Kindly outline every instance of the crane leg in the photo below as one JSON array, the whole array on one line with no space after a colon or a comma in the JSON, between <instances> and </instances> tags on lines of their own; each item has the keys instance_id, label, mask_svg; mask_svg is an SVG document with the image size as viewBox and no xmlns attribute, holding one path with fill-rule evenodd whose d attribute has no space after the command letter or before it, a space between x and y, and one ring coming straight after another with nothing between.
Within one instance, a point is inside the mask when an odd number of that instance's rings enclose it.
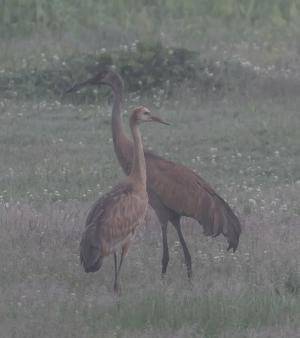
<instances>
[{"instance_id":1,"label":"crane leg","mask_svg":"<svg viewBox=\"0 0 300 338\"><path fill-rule=\"evenodd\" d=\"M149 191L148 190L149 197L149 201L151 206L155 212L161 226L163 250L161 264L162 264L161 277L163 278L167 270L167 268L169 260L169 251L168 246L167 231L167 227L170 216L170 210L165 207L157 196L153 192Z\"/></svg>"},{"instance_id":2,"label":"crane leg","mask_svg":"<svg viewBox=\"0 0 300 338\"><path fill-rule=\"evenodd\" d=\"M176 230L182 247L185 259L185 263L187 268L187 274L188 278L191 278L192 276L192 267L191 256L187 246L181 230L180 219L180 217L175 217L170 220L171 222L174 226Z\"/></svg>"},{"instance_id":3,"label":"crane leg","mask_svg":"<svg viewBox=\"0 0 300 338\"><path fill-rule=\"evenodd\" d=\"M118 269L118 275L119 275L123 261L128 251L128 250L130 243L129 241L123 245L122 248L120 261Z\"/></svg>"},{"instance_id":4,"label":"crane leg","mask_svg":"<svg viewBox=\"0 0 300 338\"><path fill-rule=\"evenodd\" d=\"M115 273L114 286L114 292L119 295L121 294L121 290L119 282L119 276L122 264L126 255L127 254L130 242L129 241L123 245L122 248L120 261L118 267L117 259L117 255L115 251L114 254L114 269Z\"/></svg>"},{"instance_id":5,"label":"crane leg","mask_svg":"<svg viewBox=\"0 0 300 338\"><path fill-rule=\"evenodd\" d=\"M119 271L117 261L117 255L115 251L114 254L114 293L116 294L120 294L120 289L118 279L118 273Z\"/></svg>"},{"instance_id":6,"label":"crane leg","mask_svg":"<svg viewBox=\"0 0 300 338\"><path fill-rule=\"evenodd\" d=\"M162 237L163 247L162 266L162 277L164 277L165 273L166 273L169 260L169 251L168 247L167 230L168 220L167 220L162 223L161 221Z\"/></svg>"}]
</instances>

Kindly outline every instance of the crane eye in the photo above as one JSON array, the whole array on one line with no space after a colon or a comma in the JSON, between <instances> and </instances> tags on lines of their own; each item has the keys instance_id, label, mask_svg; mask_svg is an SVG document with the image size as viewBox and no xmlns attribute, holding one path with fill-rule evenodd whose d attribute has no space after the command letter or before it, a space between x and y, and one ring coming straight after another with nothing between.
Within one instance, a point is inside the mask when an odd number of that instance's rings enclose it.
<instances>
[{"instance_id":1,"label":"crane eye","mask_svg":"<svg viewBox=\"0 0 300 338\"><path fill-rule=\"evenodd\" d=\"M145 115L149 115L151 114L147 111L145 111L144 113Z\"/></svg>"}]
</instances>

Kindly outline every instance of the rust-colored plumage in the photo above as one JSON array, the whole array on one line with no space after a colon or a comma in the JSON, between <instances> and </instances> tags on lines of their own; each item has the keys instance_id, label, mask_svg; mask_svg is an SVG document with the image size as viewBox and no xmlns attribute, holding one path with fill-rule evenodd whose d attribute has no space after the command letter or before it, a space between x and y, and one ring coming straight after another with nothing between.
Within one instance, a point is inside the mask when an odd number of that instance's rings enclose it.
<instances>
[{"instance_id":1,"label":"rust-colored plumage","mask_svg":"<svg viewBox=\"0 0 300 338\"><path fill-rule=\"evenodd\" d=\"M155 211L161 224L162 230L163 249L162 266L162 275L166 272L169 259L169 254L167 238L167 226L169 221L173 224L178 234L184 253L188 276L190 277L192 273L191 257L181 230L180 219L183 216L193 217L203 226L205 235L216 236L222 234L226 237L229 244L228 250L232 248L234 252L238 246L241 229L240 223L237 217L227 203L198 175L188 168L184 166L165 159L148 150L145 150L145 155L147 174L147 189L149 197L149 202ZM119 162L125 173L129 175L131 168L131 161L133 154L133 148L131 140L127 136L123 127L121 115L121 106L123 91L123 82L119 74L110 69L99 73L94 77L84 82L77 84L68 91L69 92L79 89L87 85L107 85L111 87L114 95L114 99L112 111L112 129L114 148Z\"/></svg>"},{"instance_id":2,"label":"rust-colored plumage","mask_svg":"<svg viewBox=\"0 0 300 338\"><path fill-rule=\"evenodd\" d=\"M107 194L99 198L90 211L87 218L85 230L83 233L80 245L80 256L81 262L86 272L96 272L101 266L103 258L114 253L115 273L114 289L117 293L119 289L118 281L118 277L124 257L126 254L132 237L133 237L136 227L143 222L148 202L148 196L146 190L146 169L141 136L138 127L139 122L154 121L164 123L159 117L151 115L148 109L144 107L138 107L133 112L130 119L130 123L133 139L133 157L131 169L129 176L122 182L116 186ZM117 267L117 251L120 246L122 249L119 267Z\"/></svg>"}]
</instances>

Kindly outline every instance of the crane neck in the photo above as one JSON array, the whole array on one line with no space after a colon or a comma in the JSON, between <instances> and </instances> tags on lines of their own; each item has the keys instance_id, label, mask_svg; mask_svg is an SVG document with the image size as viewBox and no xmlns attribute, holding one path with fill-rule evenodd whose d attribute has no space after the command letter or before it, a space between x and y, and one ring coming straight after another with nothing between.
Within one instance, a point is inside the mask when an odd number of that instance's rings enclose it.
<instances>
[{"instance_id":1,"label":"crane neck","mask_svg":"<svg viewBox=\"0 0 300 338\"><path fill-rule=\"evenodd\" d=\"M141 134L137 122L131 118L130 121L130 126L133 139L133 160L131 170L129 177L134 178L134 182L136 182L142 184L145 188L146 190L146 167L144 154L143 145Z\"/></svg>"},{"instance_id":2,"label":"crane neck","mask_svg":"<svg viewBox=\"0 0 300 338\"><path fill-rule=\"evenodd\" d=\"M123 126L121 114L121 108L123 93L123 88L118 89L113 86L112 87L113 92L114 100L113 98L112 117L112 128L113 136L116 136L121 133L125 135L125 132Z\"/></svg>"},{"instance_id":3,"label":"crane neck","mask_svg":"<svg viewBox=\"0 0 300 338\"><path fill-rule=\"evenodd\" d=\"M118 160L126 174L129 174L131 164L129 160L130 156L130 150L132 142L127 135L124 129L121 113L121 108L123 93L123 84L121 79L118 79L118 81L114 81L111 85L114 97L112 111L112 135L113 139L114 147Z\"/></svg>"}]
</instances>

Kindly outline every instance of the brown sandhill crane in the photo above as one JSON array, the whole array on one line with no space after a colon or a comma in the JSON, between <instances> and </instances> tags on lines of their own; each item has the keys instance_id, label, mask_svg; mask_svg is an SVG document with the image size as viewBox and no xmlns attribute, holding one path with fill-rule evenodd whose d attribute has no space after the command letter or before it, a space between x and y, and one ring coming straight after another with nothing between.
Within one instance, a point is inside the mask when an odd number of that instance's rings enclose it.
<instances>
[{"instance_id":1,"label":"brown sandhill crane","mask_svg":"<svg viewBox=\"0 0 300 338\"><path fill-rule=\"evenodd\" d=\"M204 234L215 237L222 233L227 239L229 245L227 250L233 249L234 252L238 246L241 229L239 220L227 203L198 175L188 168L184 166L165 159L146 149L145 153L147 180L147 188L150 204L155 211L158 218L161 224L162 232L163 251L162 262L162 276L166 273L167 267L169 260L169 254L167 236L167 227L169 220L175 228L177 232L184 254L188 277L192 276L192 266L190 254L181 230L180 220L182 216L190 217L195 219L203 226ZM131 161L133 154L133 146L131 141L126 134L123 127L121 113L121 107L123 92L123 83L122 79L118 73L111 69L106 69L86 81L76 84L65 93L67 93L78 90L87 85L107 85L112 89L114 97L112 112L112 131L114 147L118 160L124 172L128 175L131 169Z\"/></svg>"},{"instance_id":2,"label":"brown sandhill crane","mask_svg":"<svg viewBox=\"0 0 300 338\"><path fill-rule=\"evenodd\" d=\"M119 286L118 279L123 260L126 254L131 240L137 226L143 222L148 202L148 197L146 189L146 168L141 135L138 127L138 123L152 121L168 124L156 116L153 116L147 108L142 106L135 109L130 118L130 126L133 138L133 158L130 172L128 176L125 180L114 187L110 192L99 198L90 211L87 218L85 230L83 233L80 245L80 259L86 273L87 272L95 272L101 267L103 258L112 253L114 254L114 266L115 270L114 289L115 293L119 291ZM121 256L119 266L117 266L117 250L121 246Z\"/></svg>"}]
</instances>

